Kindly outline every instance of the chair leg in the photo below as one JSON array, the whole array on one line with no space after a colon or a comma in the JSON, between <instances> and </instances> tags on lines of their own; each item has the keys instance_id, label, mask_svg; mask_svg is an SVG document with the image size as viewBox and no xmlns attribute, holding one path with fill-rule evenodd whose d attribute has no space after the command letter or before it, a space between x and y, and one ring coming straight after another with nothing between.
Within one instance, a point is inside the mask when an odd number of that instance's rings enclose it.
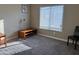
<instances>
[{"instance_id":1,"label":"chair leg","mask_svg":"<svg viewBox=\"0 0 79 59\"><path fill-rule=\"evenodd\" d=\"M72 43L73 45L74 43L74 38Z\"/></svg>"},{"instance_id":2,"label":"chair leg","mask_svg":"<svg viewBox=\"0 0 79 59\"><path fill-rule=\"evenodd\" d=\"M0 40L0 47L1 45L1 38Z\"/></svg>"},{"instance_id":3,"label":"chair leg","mask_svg":"<svg viewBox=\"0 0 79 59\"><path fill-rule=\"evenodd\" d=\"M7 42L5 42L5 47L7 47Z\"/></svg>"},{"instance_id":4,"label":"chair leg","mask_svg":"<svg viewBox=\"0 0 79 59\"><path fill-rule=\"evenodd\" d=\"M7 41L5 36L5 38L4 43L6 48L7 45Z\"/></svg>"},{"instance_id":5,"label":"chair leg","mask_svg":"<svg viewBox=\"0 0 79 59\"><path fill-rule=\"evenodd\" d=\"M77 49L77 40L75 40L74 49Z\"/></svg>"},{"instance_id":6,"label":"chair leg","mask_svg":"<svg viewBox=\"0 0 79 59\"><path fill-rule=\"evenodd\" d=\"M67 41L67 47L69 44L69 37Z\"/></svg>"}]
</instances>

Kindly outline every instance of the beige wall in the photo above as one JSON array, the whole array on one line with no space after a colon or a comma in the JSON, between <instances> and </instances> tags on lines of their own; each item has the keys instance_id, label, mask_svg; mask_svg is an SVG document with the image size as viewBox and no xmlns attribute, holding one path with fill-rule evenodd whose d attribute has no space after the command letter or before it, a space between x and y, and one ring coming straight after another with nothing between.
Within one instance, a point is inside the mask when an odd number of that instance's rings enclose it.
<instances>
[{"instance_id":1,"label":"beige wall","mask_svg":"<svg viewBox=\"0 0 79 59\"><path fill-rule=\"evenodd\" d=\"M0 18L3 19L4 19L4 26L5 30L4 28L5 32L5 35L6 33L7 37L10 37L17 36L17 31L21 29L20 27L19 27L21 23L19 23L22 17L21 14L21 5L17 4L19 5L14 4L16 5L10 5L12 4L8 5L0 5ZM24 22L26 22L26 24L24 24L24 26L29 27L28 23L30 22L26 19ZM22 20L21 22L23 22Z\"/></svg>"},{"instance_id":2,"label":"beige wall","mask_svg":"<svg viewBox=\"0 0 79 59\"><path fill-rule=\"evenodd\" d=\"M37 28L38 29L38 33L42 34L56 37L64 39L67 39L67 36L73 33L73 31L76 25L79 25L79 5L64 5L64 11L63 24L63 31L61 32L51 31L47 30L43 30L39 29L39 16L40 16L39 12L39 8L43 6L54 6L52 5L31 5L31 25L33 28Z\"/></svg>"}]
</instances>

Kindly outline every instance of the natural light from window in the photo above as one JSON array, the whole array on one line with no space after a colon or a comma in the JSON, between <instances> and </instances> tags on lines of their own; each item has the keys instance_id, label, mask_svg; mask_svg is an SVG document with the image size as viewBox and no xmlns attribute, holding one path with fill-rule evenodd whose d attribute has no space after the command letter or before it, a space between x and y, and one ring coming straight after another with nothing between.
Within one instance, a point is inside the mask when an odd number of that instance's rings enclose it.
<instances>
[{"instance_id":1,"label":"natural light from window","mask_svg":"<svg viewBox=\"0 0 79 59\"><path fill-rule=\"evenodd\" d=\"M61 32L62 30L62 26L63 18L64 6L62 5L56 5L56 6L42 7L40 7L40 27L39 25L40 29L44 29L57 31Z\"/></svg>"},{"instance_id":2,"label":"natural light from window","mask_svg":"<svg viewBox=\"0 0 79 59\"><path fill-rule=\"evenodd\" d=\"M0 32L4 34L4 19L0 19Z\"/></svg>"}]
</instances>

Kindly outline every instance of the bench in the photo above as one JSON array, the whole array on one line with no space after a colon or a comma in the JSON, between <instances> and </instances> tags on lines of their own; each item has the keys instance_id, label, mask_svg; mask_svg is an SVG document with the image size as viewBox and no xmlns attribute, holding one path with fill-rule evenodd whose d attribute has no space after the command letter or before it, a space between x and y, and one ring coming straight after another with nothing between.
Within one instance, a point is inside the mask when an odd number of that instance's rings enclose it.
<instances>
[{"instance_id":1,"label":"bench","mask_svg":"<svg viewBox=\"0 0 79 59\"><path fill-rule=\"evenodd\" d=\"M18 37L21 38L25 38L33 35L37 33L37 30L35 29L27 29L23 30L20 30L18 33Z\"/></svg>"}]
</instances>

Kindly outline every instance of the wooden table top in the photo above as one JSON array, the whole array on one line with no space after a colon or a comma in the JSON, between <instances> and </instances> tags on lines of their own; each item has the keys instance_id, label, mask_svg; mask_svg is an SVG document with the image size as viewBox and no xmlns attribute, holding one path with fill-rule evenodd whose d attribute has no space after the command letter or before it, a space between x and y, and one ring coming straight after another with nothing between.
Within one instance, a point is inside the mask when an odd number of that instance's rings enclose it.
<instances>
[{"instance_id":1,"label":"wooden table top","mask_svg":"<svg viewBox=\"0 0 79 59\"><path fill-rule=\"evenodd\" d=\"M27 30L20 31L23 32L29 32L34 30L29 29Z\"/></svg>"}]
</instances>

